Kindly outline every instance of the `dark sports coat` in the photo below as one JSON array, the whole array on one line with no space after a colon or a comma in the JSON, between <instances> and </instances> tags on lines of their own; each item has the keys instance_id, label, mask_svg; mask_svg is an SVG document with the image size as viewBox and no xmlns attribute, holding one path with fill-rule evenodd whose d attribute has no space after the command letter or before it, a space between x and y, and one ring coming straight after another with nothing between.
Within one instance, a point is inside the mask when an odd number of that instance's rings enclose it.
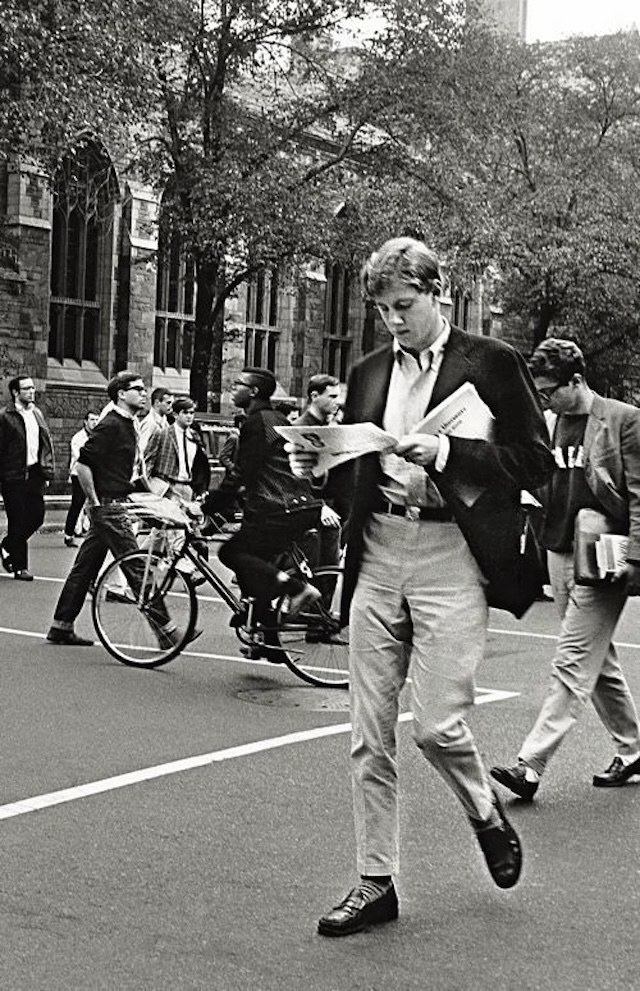
<instances>
[{"instance_id":1,"label":"dark sports coat","mask_svg":"<svg viewBox=\"0 0 640 991\"><path fill-rule=\"evenodd\" d=\"M0 410L0 483L20 481L27 477L27 452L26 429L22 415L12 405ZM47 425L39 408L33 407L39 430L39 443L38 462L44 480L52 480L54 473L54 452L52 439Z\"/></svg>"},{"instance_id":2,"label":"dark sports coat","mask_svg":"<svg viewBox=\"0 0 640 991\"><path fill-rule=\"evenodd\" d=\"M448 462L442 473L433 472L434 480L447 501L486 580L486 593L489 604L521 616L535 599L539 582L532 582L522 565L521 542L524 519L520 503L520 489L535 489L545 482L555 467L548 445L548 432L529 372L521 355L514 348L498 340L470 335L452 326L427 413L466 381L473 384L495 417L495 435L492 442L451 437ZM337 498L343 497L346 486L351 506L343 598L344 621L357 580L362 553L364 527L380 495L378 488L382 474L378 454L368 454L351 463L351 472L337 472ZM391 343L366 356L354 368L349 380L344 423L373 422L381 427L394 358ZM482 487L482 493L470 507L454 494L456 480Z\"/></svg>"}]
</instances>

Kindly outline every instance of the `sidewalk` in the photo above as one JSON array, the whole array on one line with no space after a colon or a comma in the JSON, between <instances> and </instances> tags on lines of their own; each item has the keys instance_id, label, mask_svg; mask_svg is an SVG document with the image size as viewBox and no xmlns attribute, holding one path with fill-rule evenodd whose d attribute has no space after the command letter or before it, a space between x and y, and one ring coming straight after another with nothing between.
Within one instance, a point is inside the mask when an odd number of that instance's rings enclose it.
<instances>
[{"instance_id":1,"label":"sidewalk","mask_svg":"<svg viewBox=\"0 0 640 991\"><path fill-rule=\"evenodd\" d=\"M71 499L70 495L59 495L51 496L45 495L45 519L43 524L38 532L43 533L50 532L62 532L64 528L64 523ZM0 533L6 532L6 516L2 500L0 498Z\"/></svg>"}]
</instances>

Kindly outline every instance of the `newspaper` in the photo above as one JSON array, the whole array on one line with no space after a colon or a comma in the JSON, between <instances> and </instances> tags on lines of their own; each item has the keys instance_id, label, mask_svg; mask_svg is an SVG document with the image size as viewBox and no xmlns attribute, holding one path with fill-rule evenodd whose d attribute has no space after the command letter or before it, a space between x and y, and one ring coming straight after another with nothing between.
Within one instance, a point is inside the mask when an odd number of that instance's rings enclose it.
<instances>
[{"instance_id":1,"label":"newspaper","mask_svg":"<svg viewBox=\"0 0 640 991\"><path fill-rule=\"evenodd\" d=\"M469 382L465 382L432 410L411 431L435 434L442 434L470 439L478 439L491 440L493 435L495 419L489 408L480 397L474 385Z\"/></svg>"},{"instance_id":2,"label":"newspaper","mask_svg":"<svg viewBox=\"0 0 640 991\"><path fill-rule=\"evenodd\" d=\"M628 545L628 538L622 535L604 533L599 535L595 543L595 554L599 577L603 579L611 577L621 568L625 565L626 561Z\"/></svg>"},{"instance_id":3,"label":"newspaper","mask_svg":"<svg viewBox=\"0 0 640 991\"><path fill-rule=\"evenodd\" d=\"M313 470L313 475L318 476L342 463L367 453L375 452L392 451L397 444L398 439L374 424L368 422L359 424L319 426L317 427L275 426L276 431L288 442L293 444L300 450L318 453L318 460Z\"/></svg>"},{"instance_id":4,"label":"newspaper","mask_svg":"<svg viewBox=\"0 0 640 991\"><path fill-rule=\"evenodd\" d=\"M318 460L313 470L314 476L320 476L326 471L344 462L370 452L393 452L399 439L371 422L357 424L320 426L316 427L278 426L274 429L300 450L318 453ZM495 419L489 408L483 401L472 383L466 382L432 410L412 429L412 433L444 434L472 439L492 439ZM470 506L484 489L461 482L453 482L456 494Z\"/></svg>"}]
</instances>

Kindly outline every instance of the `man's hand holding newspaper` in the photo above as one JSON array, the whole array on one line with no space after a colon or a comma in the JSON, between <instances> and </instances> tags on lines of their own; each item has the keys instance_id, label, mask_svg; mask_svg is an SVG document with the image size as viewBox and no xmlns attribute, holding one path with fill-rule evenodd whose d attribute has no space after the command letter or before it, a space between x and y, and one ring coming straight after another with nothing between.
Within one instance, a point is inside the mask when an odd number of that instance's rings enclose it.
<instances>
[{"instance_id":1,"label":"man's hand holding newspaper","mask_svg":"<svg viewBox=\"0 0 640 991\"><path fill-rule=\"evenodd\" d=\"M394 452L417 464L428 466L434 462L438 449L438 435L444 434L475 439L490 439L493 433L494 417L471 383L466 382L436 407L403 438L397 438L372 423L313 427L275 427L285 439L293 473L305 477L321 477L328 470L346 461L370 452ZM480 493L471 486L461 486L460 497L470 505Z\"/></svg>"}]
</instances>

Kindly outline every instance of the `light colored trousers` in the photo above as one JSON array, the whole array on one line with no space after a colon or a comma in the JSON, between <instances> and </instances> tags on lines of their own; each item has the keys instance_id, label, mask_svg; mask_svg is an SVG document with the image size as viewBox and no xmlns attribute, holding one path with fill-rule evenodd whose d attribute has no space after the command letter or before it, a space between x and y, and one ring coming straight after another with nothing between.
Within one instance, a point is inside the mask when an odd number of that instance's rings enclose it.
<instances>
[{"instance_id":1,"label":"light colored trousers","mask_svg":"<svg viewBox=\"0 0 640 991\"><path fill-rule=\"evenodd\" d=\"M471 818L485 820L493 813L493 793L465 716L474 699L474 675L486 643L487 609L481 574L456 523L421 522L375 513L368 524L363 559L350 614L352 750L352 774L358 872L370 875L397 874L399 863L397 732L400 690L410 674L414 742L454 791Z\"/></svg>"},{"instance_id":2,"label":"light colored trousers","mask_svg":"<svg viewBox=\"0 0 640 991\"><path fill-rule=\"evenodd\" d=\"M556 605L562 618L562 626L552 665L552 675L548 693L533 727L522 746L519 757L540 774L575 723L590 698L601 721L612 737L620 755L634 755L640 752L640 728L634 702L620 665L612 638L627 597L622 583L590 587L574 584L573 555L548 552L549 573Z\"/></svg>"}]
</instances>

